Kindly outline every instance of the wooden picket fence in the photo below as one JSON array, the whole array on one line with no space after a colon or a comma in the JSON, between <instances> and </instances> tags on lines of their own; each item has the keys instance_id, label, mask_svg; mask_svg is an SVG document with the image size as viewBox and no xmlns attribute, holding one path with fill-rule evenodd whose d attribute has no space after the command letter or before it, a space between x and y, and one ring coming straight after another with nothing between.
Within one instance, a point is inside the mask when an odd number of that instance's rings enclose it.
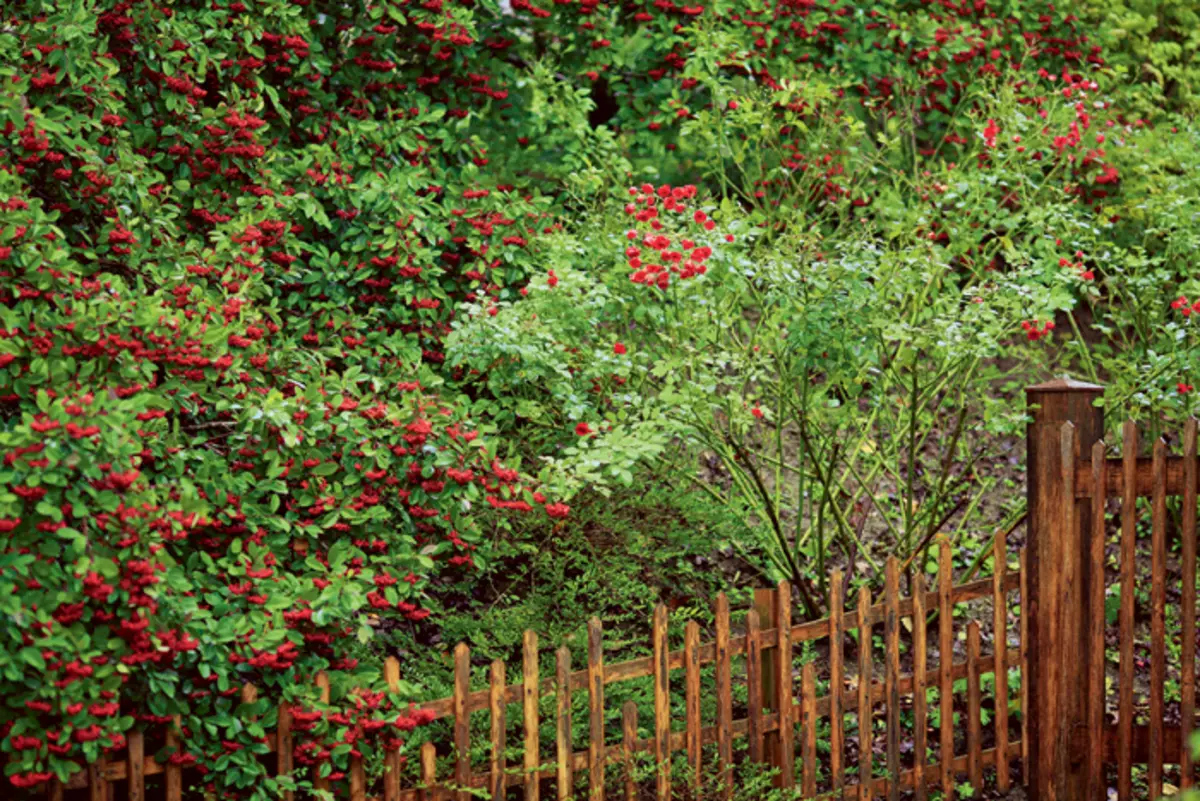
<instances>
[{"instance_id":1,"label":"wooden picket fence","mask_svg":"<svg viewBox=\"0 0 1200 801\"><path fill-rule=\"evenodd\" d=\"M729 798L733 790L734 740L746 737L745 758L778 769L780 787L798 788L805 799L828 793L850 798L898 797L903 788L924 799L931 784L951 799L960 780L982 788L985 768L995 769L997 786L1009 788L1009 763L1021 757L1021 739L1010 737L1008 677L1022 666L1021 652L1007 646L1012 595L1020 589L1021 572L1008 572L1003 541L996 541L994 576L953 587L949 545L941 546L938 590L927 593L918 574L910 597L901 596L899 562L889 559L883 601L873 605L867 589L860 590L853 610L843 608L841 573L830 576L830 617L815 622L791 623L792 593L786 581L746 612L743 631L732 633L728 601L721 594L714 605L715 640L702 644L697 623L687 623L682 650L670 650L667 637L667 609L658 605L652 619L651 656L614 664L605 664L601 623L593 619L588 630L587 669L572 673L570 650L558 648L554 681L538 682L537 635L526 632L523 682L506 686L503 662L492 663L489 688L469 691L470 653L464 644L455 649L455 694L426 707L453 720L453 778L446 782L433 774L436 746L424 744L422 786L440 791L485 788L492 799L505 799L510 788L522 786L524 799L582 799L694 797L706 774L704 745L715 745L715 768L721 795ZM605 689L607 685L650 677L653 682L653 719L647 723L648 737L640 738L637 705L627 701L622 710L622 742L606 741ZM998 647L985 656L978 622L966 625L965 660L954 662L954 610L959 604L990 597ZM965 734L958 749L953 724L936 728L937 740L931 739L927 690L937 688L940 720L955 720L954 683L966 678ZM490 761L485 772L475 772L471 762L470 715L478 710L490 715ZM538 698L555 696L555 746L551 768L540 767ZM511 770L505 761L509 740L505 706L522 703L523 761ZM571 740L570 695L587 693L588 748L577 750ZM828 677L819 693L815 660L796 667L797 648L801 643L826 644ZM701 717L701 667L715 665L716 718L708 722ZM991 702L994 745L984 749L982 676L999 676ZM642 752L651 754L657 767L653 789L636 786L633 761ZM938 664L930 670L927 619L936 618ZM848 757L847 732L869 732L852 765ZM686 754L687 776L677 787L670 757L679 750ZM732 702L734 680L744 684L747 702L739 718ZM685 719L671 720L672 691L683 690ZM885 760L875 760L876 720L882 718ZM828 754L817 760L817 730L828 731ZM876 653L873 634L880 625L884 633L882 654ZM911 740L911 757L902 757L901 739ZM606 780L606 766L617 765L617 781ZM409 790L399 798L422 798L424 790ZM912 725L902 722L901 710L912 710ZM901 670L902 649L912 663L909 670ZM857 656L849 676L846 650ZM735 657L744 669L734 677Z\"/></svg>"},{"instance_id":2,"label":"wooden picket fence","mask_svg":"<svg viewBox=\"0 0 1200 801\"><path fill-rule=\"evenodd\" d=\"M798 787L805 799L829 792L848 798L896 797L905 788L925 799L927 787L938 787L951 799L960 780L981 787L985 769L994 770L998 787L1008 788L1010 763L1022 756L1022 740L1010 734L1008 678L1022 669L1022 652L1007 645L1010 618L1024 572L1008 572L1003 541L996 541L994 576L954 586L949 545L941 546L938 588L927 592L918 573L908 597L901 595L899 562L889 559L883 601L874 604L867 589L860 590L854 608L844 608L841 573L830 576L829 618L813 622L792 623L792 591L787 583L760 592L735 633L726 596L719 595L714 603L715 639L702 643L698 623L687 622L682 647L672 651L668 641L668 611L660 604L653 613L649 657L606 664L601 621L593 619L588 627L586 669L571 671L572 655L566 645L555 651L555 676L540 678L538 635L526 631L520 682L507 683L505 663L491 663L487 688L471 689L469 648L460 644L454 651L454 694L422 706L450 723L451 743L422 745L416 786L402 788L399 754L390 754L378 784L370 784L360 761L353 761L345 790L352 801L469 798L471 789L485 788L490 799L507 799L511 790L528 801L577 799L693 797L707 769L715 769L722 798L732 795L736 739L747 741L740 758L777 768L780 787ZM141 734L131 733L127 759L100 763L68 784L67 789L89 787L93 801L109 800L118 789L131 801L146 799L146 777L166 773L161 796L169 801L182 799L182 772L145 754ZM609 742L604 689L615 683L649 678L653 681L653 715L642 738L636 705L628 701L621 711L620 742ZM985 656L978 622L966 624L965 658L955 662L955 610L961 605L990 597L997 648ZM485 767L471 764L471 718L482 713L490 718L490 758ZM270 736L279 774L293 770L287 705L280 708L281 728ZM587 693L587 747L572 743L571 700L574 693ZM991 674L1005 679L994 682L992 744L984 748L982 677ZM703 721L701 668L715 666L715 719ZM657 766L653 787L638 787L632 764L639 753L651 754ZM542 698L553 698L553 750L542 752L540 708ZM818 685L818 664L810 659L797 667L797 649L806 642L827 653ZM940 719L961 724L931 727L928 690L937 689ZM927 620L936 618L936 664L930 668ZM670 765L675 751L686 754L687 778L681 781ZM817 728L828 729L829 753L817 762ZM520 764L508 765L506 755L516 740L523 744ZM684 719L671 720L671 700L683 694ZM734 682L743 686L747 702L734 711ZM391 685L399 682L398 665L390 659L386 677ZM510 726L508 706L521 707L519 726ZM439 757L452 765L448 775L438 776ZM956 698L954 684L966 680L965 698ZM873 645L878 628L884 633L882 653ZM878 739L884 740L884 760L874 758ZM243 688L243 700L254 700L254 688ZM318 677L326 701L330 684ZM62 787L49 789L51 798L61 798ZM911 724L902 720L902 710L911 710ZM903 756L902 739L913 743ZM902 670L902 651L911 665Z\"/></svg>"},{"instance_id":3,"label":"wooden picket fence","mask_svg":"<svg viewBox=\"0 0 1200 801\"><path fill-rule=\"evenodd\" d=\"M1139 458L1136 427L1125 424L1121 459L1107 458L1099 387L1063 380L1027 389L1032 419L1027 435L1027 542L1011 571L1003 535L994 542L991 577L954 585L949 544L940 544L937 589L925 588L920 570L910 576L907 597L901 592L902 566L893 558L887 562L884 592L876 603L864 588L848 609L840 572L830 576L829 618L793 624L790 585L756 592L754 606L735 618L724 594L714 601L712 641L702 642L698 622L687 622L681 648L671 648L666 607L654 609L647 657L606 663L604 633L598 619L588 626L585 669L572 671L572 652L564 645L554 653L554 676L542 678L537 634L525 632L519 682L509 683L504 662L491 663L486 687L471 687L471 653L465 644L454 649L454 694L423 706L448 724L445 737L421 745L414 772L398 752L387 754L382 775L370 778L361 760L352 760L347 781L335 785L313 773L314 784L356 801L464 801L481 793L492 799L692 799L733 796L736 766L760 762L776 771L778 784L808 798L850 799L954 797L965 780L976 792L990 780L1000 792L1011 785L1016 762L1030 801L1095 801L1115 786L1120 801L1159 798L1167 766L1178 766L1178 782L1184 789L1197 783L1187 744L1196 716L1196 595L1197 423L1188 421L1178 458L1157 440L1150 458ZM87 796L92 801L182 801L186 776L180 768L153 760L140 731L131 731L125 758L98 762L66 783L44 788L51 801ZM642 722L632 701L610 716L605 688L650 680L653 715ZM284 703L269 743L279 775L294 771L290 707ZM1168 725L1166 674L1169 667L1179 668L1178 725ZM1168 499L1178 497L1179 558L1168 559ZM472 723L487 716L486 759L472 760ZM1149 499L1149 544L1138 540L1139 498ZM573 741L572 709L587 709L586 742ZM1137 626L1138 584L1148 585L1148 626ZM1119 600L1119 620L1110 627L1104 614L1108 595ZM1119 648L1118 675L1107 673L1107 642ZM389 658L384 677L393 690L399 685L399 665ZM992 652L985 655L980 621L990 619ZM1146 710L1134 704L1141 681L1148 688ZM1178 591L1179 614L1168 616L1170 592ZM651 781L637 765L647 755L653 767ZM318 675L324 701L329 701L329 681ZM1108 521L1120 524L1110 550ZM1178 647L1168 649L1168 631L1177 631Z\"/></svg>"},{"instance_id":4,"label":"wooden picket fence","mask_svg":"<svg viewBox=\"0 0 1200 801\"><path fill-rule=\"evenodd\" d=\"M1089 768L1087 777L1096 797L1102 797L1111 785L1111 769L1114 765L1118 799L1125 801L1135 798L1133 765L1145 765L1145 798L1158 799L1164 794L1164 765L1179 765L1179 786L1184 789L1194 786L1197 778L1187 738L1195 727L1196 697L1196 586L1197 424L1194 418L1184 427L1182 457L1169 457L1164 439L1154 441L1151 458L1139 458L1138 431L1132 422L1124 423L1120 459L1108 459L1104 441L1093 442L1089 459L1078 459L1079 443L1074 425L1065 426L1060 435L1063 454L1073 454L1072 467L1065 472L1066 495L1090 506L1087 520L1074 514L1067 524L1088 543L1089 575L1100 577L1080 589L1091 595L1085 601L1089 614L1085 628L1089 682L1085 711L1088 721L1086 743L1070 742L1074 750L1086 749ZM1139 497L1149 499L1150 537L1148 670L1136 670L1134 647L1139 645L1135 624L1140 563L1137 538ZM1167 498L1181 497L1179 521L1179 615L1177 656L1167 649L1168 531ZM1110 500L1119 500L1117 549L1119 573L1115 581L1106 579L1105 562ZM1168 666L1179 670L1179 725L1166 725L1165 685ZM1105 680L1105 634L1115 634L1120 654L1114 705ZM1148 674L1148 707L1145 725L1135 725L1134 689L1140 674ZM1111 588L1121 603L1115 633L1105 624L1104 601ZM1115 708L1115 722L1109 722L1108 710Z\"/></svg>"}]
</instances>

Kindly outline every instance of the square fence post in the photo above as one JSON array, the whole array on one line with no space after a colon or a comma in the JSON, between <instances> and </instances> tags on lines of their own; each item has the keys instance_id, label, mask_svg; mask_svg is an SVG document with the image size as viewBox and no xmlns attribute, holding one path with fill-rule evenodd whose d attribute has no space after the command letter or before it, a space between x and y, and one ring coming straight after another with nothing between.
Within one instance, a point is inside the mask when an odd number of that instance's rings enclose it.
<instances>
[{"instance_id":1,"label":"square fence post","mask_svg":"<svg viewBox=\"0 0 1200 801\"><path fill-rule=\"evenodd\" d=\"M761 660L762 701L767 715L777 714L780 710L777 696L775 644L763 645ZM754 598L754 607L759 613L762 630L775 629L778 624L778 613L777 590L773 588L756 588ZM772 767L780 767L780 760L779 746L780 740L778 729L767 733L764 738L764 763Z\"/></svg>"},{"instance_id":2,"label":"square fence post","mask_svg":"<svg viewBox=\"0 0 1200 801\"><path fill-rule=\"evenodd\" d=\"M1103 765L1088 764L1086 747L1089 703L1105 689L1088 686L1089 653L1096 646L1087 635L1093 615L1103 615L1104 610L1089 607L1091 581L1104 581L1104 576L1091 576L1089 555L1092 532L1090 503L1074 496L1072 475L1081 454L1090 454L1092 446L1104 436L1103 410L1094 405L1104 388L1063 378L1027 388L1027 406L1032 418L1027 430L1027 553L1029 600L1023 599L1022 615L1028 615L1028 692L1029 710L1022 710L1028 746L1029 801L1096 801L1086 797L1096 775L1102 777ZM1063 429L1073 425L1073 452L1064 452Z\"/></svg>"}]
</instances>

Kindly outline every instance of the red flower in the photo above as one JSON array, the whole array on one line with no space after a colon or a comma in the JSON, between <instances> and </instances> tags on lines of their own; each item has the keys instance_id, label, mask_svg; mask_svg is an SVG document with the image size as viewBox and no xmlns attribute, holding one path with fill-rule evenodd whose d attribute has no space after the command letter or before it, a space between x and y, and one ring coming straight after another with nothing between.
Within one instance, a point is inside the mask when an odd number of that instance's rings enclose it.
<instances>
[{"instance_id":1,"label":"red flower","mask_svg":"<svg viewBox=\"0 0 1200 801\"><path fill-rule=\"evenodd\" d=\"M994 148L996 144L996 140L1000 130L994 119L989 119L987 125L983 131L985 146L989 148Z\"/></svg>"},{"instance_id":2,"label":"red flower","mask_svg":"<svg viewBox=\"0 0 1200 801\"><path fill-rule=\"evenodd\" d=\"M563 503L554 503L546 505L545 509L549 517L553 519L564 519L568 517L570 511L570 507Z\"/></svg>"},{"instance_id":3,"label":"red flower","mask_svg":"<svg viewBox=\"0 0 1200 801\"><path fill-rule=\"evenodd\" d=\"M1177 384L1177 389L1180 394L1186 394L1190 393L1194 389L1193 385L1187 384L1181 382Z\"/></svg>"},{"instance_id":4,"label":"red flower","mask_svg":"<svg viewBox=\"0 0 1200 801\"><path fill-rule=\"evenodd\" d=\"M619 342L614 344L613 349L614 354L619 355L623 355L627 353L627 350L625 345Z\"/></svg>"},{"instance_id":5,"label":"red flower","mask_svg":"<svg viewBox=\"0 0 1200 801\"><path fill-rule=\"evenodd\" d=\"M592 432L589 425L585 422L580 422L575 427L575 434L581 437L589 436Z\"/></svg>"},{"instance_id":6,"label":"red flower","mask_svg":"<svg viewBox=\"0 0 1200 801\"><path fill-rule=\"evenodd\" d=\"M764 414L760 408L756 406L751 409L751 412L754 417L759 419L763 418Z\"/></svg>"}]
</instances>

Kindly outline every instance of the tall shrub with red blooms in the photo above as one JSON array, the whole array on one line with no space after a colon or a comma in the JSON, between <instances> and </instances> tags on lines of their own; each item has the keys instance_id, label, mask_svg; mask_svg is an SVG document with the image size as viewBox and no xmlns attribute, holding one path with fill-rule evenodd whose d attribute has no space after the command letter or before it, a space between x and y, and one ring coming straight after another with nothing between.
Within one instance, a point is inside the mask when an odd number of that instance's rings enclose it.
<instances>
[{"instance_id":1,"label":"tall shrub with red blooms","mask_svg":"<svg viewBox=\"0 0 1200 801\"><path fill-rule=\"evenodd\" d=\"M336 789L351 755L371 763L424 719L390 694L347 695L349 687L380 687L380 664L358 660L373 626L419 626L437 604L429 583L467 578L481 558L471 510L483 504L528 512L533 498L461 411L439 397L440 339L458 302L505 292L522 277L541 213L522 192L451 169L461 147L441 107L410 83L382 42L416 42L404 62L472 42L467 30L439 10L414 9L403 28L358 13L283 2L178 8L170 4L114 3L6 5L0 27L4 112L0 134L0 593L3 599L0 746L8 755L5 794L74 772L121 747L134 725L158 746L172 717L180 718L182 746L159 754L225 797L277 797L279 787L257 763L281 700L291 703L297 721L296 764L304 767L324 756ZM318 704L312 682L320 669L332 676L334 705ZM259 688L257 703L238 705L239 687L249 681Z\"/></svg>"}]
</instances>

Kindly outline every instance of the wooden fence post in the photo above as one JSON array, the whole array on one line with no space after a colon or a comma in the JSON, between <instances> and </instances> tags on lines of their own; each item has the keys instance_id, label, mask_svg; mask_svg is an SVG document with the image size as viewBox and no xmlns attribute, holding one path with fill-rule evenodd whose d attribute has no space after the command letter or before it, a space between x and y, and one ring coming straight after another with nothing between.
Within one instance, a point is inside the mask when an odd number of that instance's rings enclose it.
<instances>
[{"instance_id":1,"label":"wooden fence post","mask_svg":"<svg viewBox=\"0 0 1200 801\"><path fill-rule=\"evenodd\" d=\"M1027 676L1029 709L1025 710L1030 765L1028 794L1030 801L1084 801L1095 775L1101 775L1104 766L1087 764L1088 707L1103 697L1104 687L1090 687L1086 668L1093 645L1088 635L1093 615L1103 615L1103 608L1093 609L1089 606L1091 513L1087 499L1074 499L1073 476L1080 453L1088 453L1103 434L1103 411L1094 405L1104 388L1064 378L1027 388L1027 406L1032 418L1027 430L1027 551L1029 602L1022 615L1029 615L1029 668Z\"/></svg>"},{"instance_id":2,"label":"wooden fence post","mask_svg":"<svg viewBox=\"0 0 1200 801\"><path fill-rule=\"evenodd\" d=\"M761 662L761 700L768 716L779 713L779 707L776 686L775 643L762 643L760 654ZM776 629L778 621L778 607L775 588L756 588L754 596L754 608L758 612L761 629ZM776 729L766 733L763 738L763 760L766 765L779 767L779 731Z\"/></svg>"}]
</instances>

